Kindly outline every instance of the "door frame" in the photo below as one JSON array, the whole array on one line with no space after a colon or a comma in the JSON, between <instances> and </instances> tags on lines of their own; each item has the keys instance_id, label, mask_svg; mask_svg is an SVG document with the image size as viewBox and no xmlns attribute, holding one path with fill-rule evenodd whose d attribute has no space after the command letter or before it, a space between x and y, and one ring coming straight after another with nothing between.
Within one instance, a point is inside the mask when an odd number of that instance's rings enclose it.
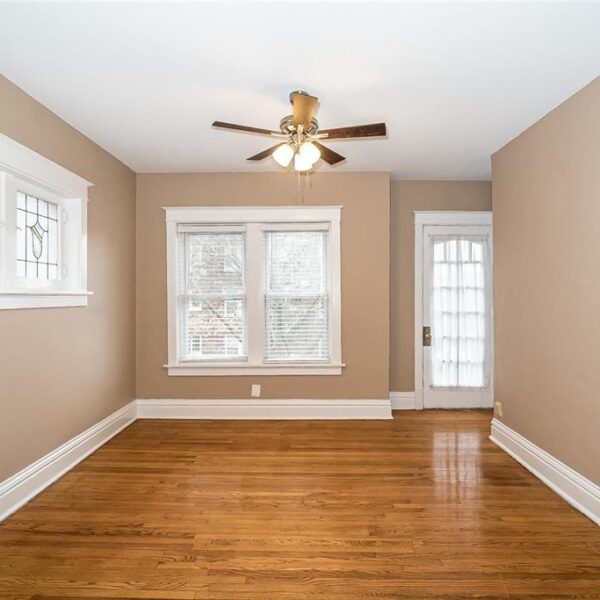
<instances>
[{"instance_id":1,"label":"door frame","mask_svg":"<svg viewBox=\"0 0 600 600\"><path fill-rule=\"evenodd\" d=\"M492 211L414 211L415 235L414 291L414 352L415 374L415 409L423 411L424 405L422 336L423 319L423 249L424 227L433 225L446 226L493 226ZM492 326L491 354L492 366L494 357L493 330ZM490 246L490 264L493 265L493 237ZM493 402L493 365L492 367L492 404ZM492 321L493 325L493 287L492 289Z\"/></svg>"}]
</instances>

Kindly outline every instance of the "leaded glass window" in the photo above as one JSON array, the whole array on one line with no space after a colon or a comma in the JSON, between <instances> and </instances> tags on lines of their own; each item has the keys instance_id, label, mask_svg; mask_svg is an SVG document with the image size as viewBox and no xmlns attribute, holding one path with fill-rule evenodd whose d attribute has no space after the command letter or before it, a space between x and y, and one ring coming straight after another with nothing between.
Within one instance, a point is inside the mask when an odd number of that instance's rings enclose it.
<instances>
[{"instance_id":1,"label":"leaded glass window","mask_svg":"<svg viewBox=\"0 0 600 600\"><path fill-rule=\"evenodd\" d=\"M87 206L89 182L14 140L0 134L0 310L13 309L87 306L90 293L87 289Z\"/></svg>"},{"instance_id":2,"label":"leaded glass window","mask_svg":"<svg viewBox=\"0 0 600 600\"><path fill-rule=\"evenodd\" d=\"M59 280L59 208L57 204L32 195L17 191L17 246L16 250L17 262L17 277L33 280Z\"/></svg>"}]
</instances>

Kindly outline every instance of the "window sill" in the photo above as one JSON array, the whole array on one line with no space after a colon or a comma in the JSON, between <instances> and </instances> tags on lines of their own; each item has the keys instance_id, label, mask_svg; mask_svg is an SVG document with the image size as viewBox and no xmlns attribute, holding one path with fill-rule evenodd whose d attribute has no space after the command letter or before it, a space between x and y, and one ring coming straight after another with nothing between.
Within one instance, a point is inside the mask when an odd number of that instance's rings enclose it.
<instances>
[{"instance_id":1,"label":"window sill","mask_svg":"<svg viewBox=\"0 0 600 600\"><path fill-rule=\"evenodd\" d=\"M222 366L213 364L209 365L198 363L184 363L172 365L163 365L168 371L168 376L233 376L256 375L269 375L273 376L284 375L341 375L345 365L328 363L324 364L273 364L251 365L245 364Z\"/></svg>"},{"instance_id":2,"label":"window sill","mask_svg":"<svg viewBox=\"0 0 600 600\"><path fill-rule=\"evenodd\" d=\"M88 302L88 297L94 293L83 290L68 291L66 290L7 290L2 290L0 293L0 310L7 309L57 308L60 307L76 307L87 306Z\"/></svg>"}]
</instances>

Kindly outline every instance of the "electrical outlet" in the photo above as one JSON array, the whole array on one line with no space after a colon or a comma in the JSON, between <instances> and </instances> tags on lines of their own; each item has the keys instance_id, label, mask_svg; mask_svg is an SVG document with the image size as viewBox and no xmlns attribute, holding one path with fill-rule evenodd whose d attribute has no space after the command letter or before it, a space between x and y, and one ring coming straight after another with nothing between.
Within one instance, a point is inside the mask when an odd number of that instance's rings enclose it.
<instances>
[{"instance_id":1,"label":"electrical outlet","mask_svg":"<svg viewBox=\"0 0 600 600\"><path fill-rule=\"evenodd\" d=\"M503 405L501 401L496 401L495 404L496 412L498 416L502 418L503 416Z\"/></svg>"},{"instance_id":2,"label":"electrical outlet","mask_svg":"<svg viewBox=\"0 0 600 600\"><path fill-rule=\"evenodd\" d=\"M252 384L251 389L251 396L254 397L260 397L261 393L261 385L259 384Z\"/></svg>"}]
</instances>

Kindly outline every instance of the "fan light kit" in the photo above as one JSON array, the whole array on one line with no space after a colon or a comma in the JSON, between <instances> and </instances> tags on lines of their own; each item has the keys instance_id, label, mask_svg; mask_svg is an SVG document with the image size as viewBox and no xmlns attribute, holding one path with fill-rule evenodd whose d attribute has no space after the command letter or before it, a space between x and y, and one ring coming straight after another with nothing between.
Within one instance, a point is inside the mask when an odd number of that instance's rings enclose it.
<instances>
[{"instance_id":1,"label":"fan light kit","mask_svg":"<svg viewBox=\"0 0 600 600\"><path fill-rule=\"evenodd\" d=\"M319 123L314 117L318 102L318 98L301 91L295 91L290 94L290 99L293 109L293 114L283 118L280 123L280 131L270 130L216 121L212 125L218 128L279 138L283 141L247 159L251 161L259 161L272 156L276 163L286 169L293 163L294 170L300 172L310 171L321 158L330 165L336 164L346 159L344 157L323 145L319 140L356 139L370 137L381 137L386 136L386 123L380 123L323 130L319 130Z\"/></svg>"}]
</instances>

